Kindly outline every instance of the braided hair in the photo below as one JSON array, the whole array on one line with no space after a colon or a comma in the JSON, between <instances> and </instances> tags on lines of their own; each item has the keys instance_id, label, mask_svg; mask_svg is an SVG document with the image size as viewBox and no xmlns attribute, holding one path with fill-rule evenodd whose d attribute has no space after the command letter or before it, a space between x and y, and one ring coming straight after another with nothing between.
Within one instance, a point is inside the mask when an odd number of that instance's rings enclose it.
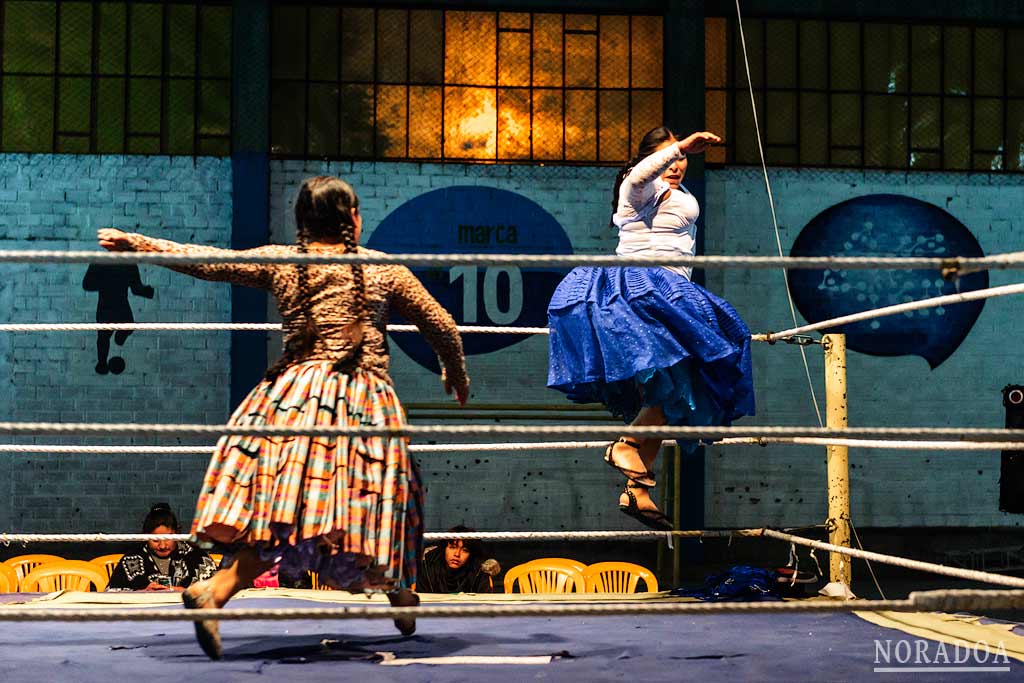
<instances>
[{"instance_id":1,"label":"braided hair","mask_svg":"<svg viewBox=\"0 0 1024 683\"><path fill-rule=\"evenodd\" d=\"M346 253L355 253L357 249L354 214L360 202L353 188L343 180L329 176L318 176L306 180L301 186L295 205L295 217L297 229L297 245L300 253L308 253L308 243L321 240L342 242ZM309 353L323 337L311 311L308 282L308 263L296 263L299 291L299 300L303 321L299 332L289 336L282 357L267 371L266 378L273 379L291 363ZM352 327L354 344L353 356L360 350L363 337L363 324L369 318L366 298L363 265L356 263L350 265L355 289L351 308L355 314L356 322Z\"/></svg>"},{"instance_id":2,"label":"braided hair","mask_svg":"<svg viewBox=\"0 0 1024 683\"><path fill-rule=\"evenodd\" d=\"M647 132L641 140L638 148L637 155L621 168L616 177L613 188L613 194L611 202L611 217L609 221L609 227L614 227L613 218L618 209L619 194L622 183L635 165L655 152L665 142L673 141L677 138L668 127L660 126Z\"/></svg>"}]
</instances>

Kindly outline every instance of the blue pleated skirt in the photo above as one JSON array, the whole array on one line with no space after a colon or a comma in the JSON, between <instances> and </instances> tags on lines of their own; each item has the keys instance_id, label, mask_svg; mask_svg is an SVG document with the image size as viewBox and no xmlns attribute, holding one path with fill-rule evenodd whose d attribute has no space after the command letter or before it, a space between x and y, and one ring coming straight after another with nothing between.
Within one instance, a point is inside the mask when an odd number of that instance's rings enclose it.
<instances>
[{"instance_id":1,"label":"blue pleated skirt","mask_svg":"<svg viewBox=\"0 0 1024 683\"><path fill-rule=\"evenodd\" d=\"M737 418L755 413L749 329L729 303L686 278L664 268L583 268L574 268L558 286L548 307L550 353L548 386L562 392L577 403L603 403L611 413L630 423L643 406L661 405L669 425L727 425Z\"/></svg>"}]
</instances>

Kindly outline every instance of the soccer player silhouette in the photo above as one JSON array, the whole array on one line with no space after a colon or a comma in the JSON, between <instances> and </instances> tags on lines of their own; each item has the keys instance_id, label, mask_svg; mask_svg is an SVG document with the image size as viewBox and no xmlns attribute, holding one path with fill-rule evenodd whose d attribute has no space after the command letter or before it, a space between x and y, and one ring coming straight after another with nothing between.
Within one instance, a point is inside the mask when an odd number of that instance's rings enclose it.
<instances>
[{"instance_id":1,"label":"soccer player silhouette","mask_svg":"<svg viewBox=\"0 0 1024 683\"><path fill-rule=\"evenodd\" d=\"M82 284L84 291L98 291L96 318L97 323L133 323L134 319L128 296L129 289L134 295L150 299L154 297L154 287L142 284L140 272L136 264L113 265L99 264L91 264L87 270ZM95 367L96 373L103 375L108 373L119 374L123 372L126 366L124 359L118 355L108 359L112 335L117 346L122 346L133 331L127 330L110 331L102 330L97 332L97 363Z\"/></svg>"}]
</instances>

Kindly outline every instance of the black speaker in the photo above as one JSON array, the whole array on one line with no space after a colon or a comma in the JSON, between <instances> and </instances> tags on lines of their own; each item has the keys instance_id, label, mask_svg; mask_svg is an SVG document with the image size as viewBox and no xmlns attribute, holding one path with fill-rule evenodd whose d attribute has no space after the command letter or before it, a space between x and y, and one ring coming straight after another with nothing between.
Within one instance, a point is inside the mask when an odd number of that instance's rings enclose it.
<instances>
[{"instance_id":1,"label":"black speaker","mask_svg":"<svg viewBox=\"0 0 1024 683\"><path fill-rule=\"evenodd\" d=\"M1001 511L1020 514L1024 512L1024 450L1003 450L1001 458L1000 494L999 507ZM1024 429L1024 385L1008 385L1002 390L1003 402L1006 410L1005 427L1009 429Z\"/></svg>"}]
</instances>

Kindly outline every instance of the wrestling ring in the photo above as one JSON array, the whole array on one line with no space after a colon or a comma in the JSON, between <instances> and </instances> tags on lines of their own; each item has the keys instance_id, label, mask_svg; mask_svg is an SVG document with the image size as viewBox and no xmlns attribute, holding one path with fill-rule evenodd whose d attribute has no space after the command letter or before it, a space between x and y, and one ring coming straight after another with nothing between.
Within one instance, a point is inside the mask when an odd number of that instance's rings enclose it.
<instances>
[{"instance_id":1,"label":"wrestling ring","mask_svg":"<svg viewBox=\"0 0 1024 683\"><path fill-rule=\"evenodd\" d=\"M597 448L622 434L651 438L699 440L721 446L766 447L779 444L827 447L828 478L827 543L773 528L650 531L465 532L457 536L492 541L663 541L672 551L679 539L757 538L789 544L791 551L828 552L830 586L849 587L855 558L997 588L913 592L905 599L806 599L757 602L702 602L660 594L570 594L430 595L416 608L391 608L382 597L287 589L258 589L243 592L223 610L182 610L175 594L60 593L45 595L6 594L0 606L0 621L8 622L0 639L0 672L13 675L30 668L46 678L72 672L77 681L143 676L155 679L218 675L243 678L265 672L316 679L337 676L337 661L346 661L345 673L370 676L375 680L523 678L618 680L628 675L655 680L736 677L744 679L849 680L873 673L908 674L913 670L901 657L901 643L933 655L926 668L931 680L963 680L983 670L1018 676L1024 669L1024 633L1014 624L965 615L1024 609L1024 578L935 564L852 547L847 448L997 450L1020 448L1024 431L1007 429L847 427L844 335L828 334L818 341L806 334L849 322L974 299L1022 293L1024 286L1012 285L918 301L782 331L753 335L755 341L821 348L825 358L825 426L625 427L614 425L409 425L405 429L237 427L223 425L79 423L0 423L0 433L8 437L68 436L221 435L408 436L416 454ZM978 259L695 257L670 261L583 256L406 255L333 257L329 260L441 265L500 262L521 265L690 265L699 267L930 268L950 276L979 268L1024 268L1024 254L1009 254ZM215 259L174 255L15 251L0 253L0 262L207 262ZM192 331L280 328L274 325L144 323L127 325L73 324L4 324L0 333L115 329ZM1 452L160 454L210 452L213 446L63 445L4 443ZM186 541L187 535L107 534L0 534L0 544L121 543L163 538ZM223 621L225 660L209 663L195 645L189 621L211 618ZM390 620L403 614L420 618L417 634L405 640L394 635ZM463 334L512 333L545 334L545 328L461 327ZM483 437L488 443L415 443L449 437ZM277 262L324 262L326 257L308 255L268 259ZM260 621L285 621L273 634ZM428 542L455 536L430 533ZM391 333L409 331L409 326L390 326Z\"/></svg>"},{"instance_id":2,"label":"wrestling ring","mask_svg":"<svg viewBox=\"0 0 1024 683\"><path fill-rule=\"evenodd\" d=\"M462 532L458 537L503 542L544 541L663 541L674 553L673 579L678 577L678 539L757 538L789 544L792 559L800 548L829 553L829 577L835 598L747 602L699 602L666 594L586 594L424 595L421 607L391 608L382 596L352 596L337 591L245 590L221 610L183 610L176 594L60 593L33 597L1 595L0 676L7 680L243 680L264 676L330 681L345 675L373 680L735 680L850 681L879 676L884 680L982 680L988 674L1024 681L1024 630L1019 624L983 618L980 614L1024 609L1024 578L913 560L852 547L856 534L850 515L848 448L939 450L1002 450L1024 448L1024 430L999 429L847 427L845 337L837 333L816 340L807 334L860 320L1024 292L1023 283L902 304L799 327L791 299L792 329L753 335L753 341L796 343L802 353L819 426L668 427L475 425L413 426L393 432L367 428L299 429L232 427L223 425L0 423L0 434L8 437L261 434L335 436L403 435L411 438L484 437L492 443L411 444L413 453L550 450L601 447L621 435L702 441L728 447L793 445L827 448L827 543L773 528L655 531ZM778 257L697 256L677 259L474 254L322 255L258 258L31 251L0 252L0 263L51 263L328 262L399 263L409 266L498 265L572 267L581 265L847 269L925 269L949 279L980 270L1024 268L1024 252L978 258L784 257L763 148L761 162L778 248ZM848 600L854 558L998 588L912 592L904 599ZM3 324L0 333L113 330L211 331L280 329L273 325L154 323L125 325L58 324ZM5 443L2 452L158 454L210 452L213 446L102 446ZM139 534L24 534L0 532L0 544L136 542L159 537ZM210 663L196 646L189 620L223 621L224 660ZM809 347L821 347L825 358L825 419L818 407L805 353ZM415 637L397 638L390 620L405 615L420 619ZM465 334L509 333L545 334L545 328L460 327ZM739 1L736 6L744 64L750 79ZM761 137L753 87L749 88L759 149ZM431 533L427 541L451 538L452 534ZM679 521L677 468L674 518ZM260 621L282 621L273 631ZM413 327L392 326L390 332L410 331Z\"/></svg>"}]
</instances>

